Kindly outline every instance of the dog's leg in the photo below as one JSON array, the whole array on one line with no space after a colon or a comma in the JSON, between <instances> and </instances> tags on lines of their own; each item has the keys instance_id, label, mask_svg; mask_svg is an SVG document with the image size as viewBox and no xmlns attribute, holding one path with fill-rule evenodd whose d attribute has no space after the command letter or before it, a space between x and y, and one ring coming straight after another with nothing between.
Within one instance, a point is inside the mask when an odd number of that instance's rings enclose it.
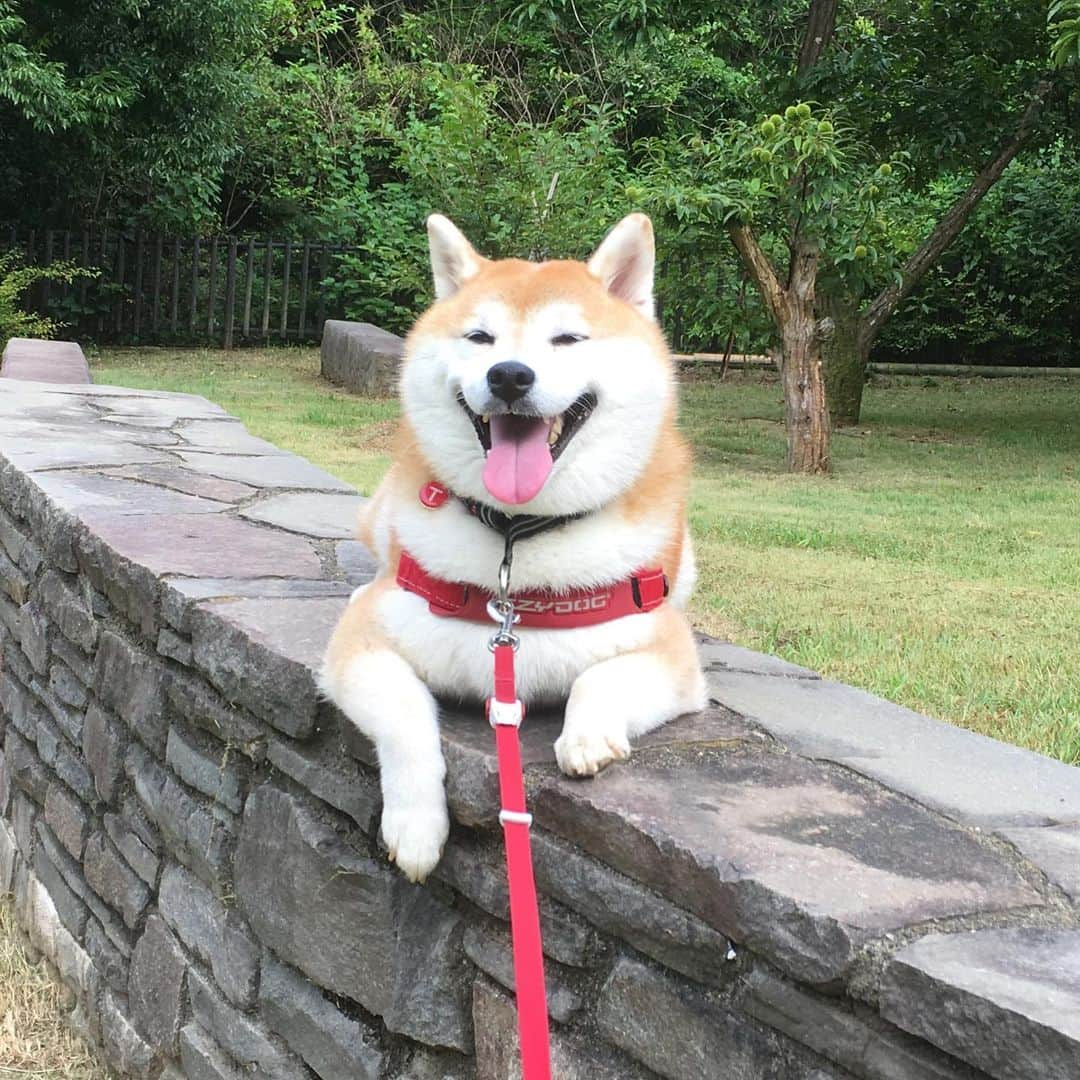
<instances>
[{"instance_id":1,"label":"dog's leg","mask_svg":"<svg viewBox=\"0 0 1080 1080\"><path fill-rule=\"evenodd\" d=\"M438 862L448 834L449 822L444 789L445 765L440 745L437 705L431 693L409 665L377 631L373 606L378 587L373 585L355 597L331 640L322 679L324 690L359 730L373 740L379 761L383 808L381 828L390 856L411 881L423 881Z\"/></svg>"},{"instance_id":2,"label":"dog's leg","mask_svg":"<svg viewBox=\"0 0 1080 1080\"><path fill-rule=\"evenodd\" d=\"M602 661L585 670L574 683L567 704L563 730L555 745L556 760L564 773L574 776L592 776L615 760L623 760L630 755L630 740L683 714L703 708L707 698L691 630L681 614L667 607L659 620L657 637L649 647Z\"/></svg>"}]
</instances>

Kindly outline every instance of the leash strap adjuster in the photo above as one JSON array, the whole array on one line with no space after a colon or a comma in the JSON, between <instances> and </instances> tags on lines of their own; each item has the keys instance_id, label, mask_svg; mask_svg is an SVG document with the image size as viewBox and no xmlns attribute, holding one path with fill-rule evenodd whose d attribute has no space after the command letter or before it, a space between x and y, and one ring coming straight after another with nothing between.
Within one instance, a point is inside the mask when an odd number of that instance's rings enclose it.
<instances>
[{"instance_id":1,"label":"leash strap adjuster","mask_svg":"<svg viewBox=\"0 0 1080 1080\"><path fill-rule=\"evenodd\" d=\"M519 728L524 718L524 708L521 701L505 702L500 701L492 697L488 702L488 720L493 728L503 726Z\"/></svg>"},{"instance_id":2,"label":"leash strap adjuster","mask_svg":"<svg viewBox=\"0 0 1080 1080\"><path fill-rule=\"evenodd\" d=\"M499 818L500 825L512 824L523 825L527 827L531 827L533 817L531 813L504 809L500 809Z\"/></svg>"}]
</instances>

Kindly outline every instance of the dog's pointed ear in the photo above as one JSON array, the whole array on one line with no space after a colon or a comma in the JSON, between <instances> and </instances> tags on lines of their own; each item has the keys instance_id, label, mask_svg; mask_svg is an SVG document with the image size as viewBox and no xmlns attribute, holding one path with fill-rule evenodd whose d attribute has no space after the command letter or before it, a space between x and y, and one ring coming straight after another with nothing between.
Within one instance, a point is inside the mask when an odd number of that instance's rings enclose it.
<instances>
[{"instance_id":1,"label":"dog's pointed ear","mask_svg":"<svg viewBox=\"0 0 1080 1080\"><path fill-rule=\"evenodd\" d=\"M628 303L648 318L654 318L653 284L654 280L655 252L653 228L650 219L645 214L635 213L624 217L608 234L588 262L588 270L602 282L609 292Z\"/></svg>"},{"instance_id":2,"label":"dog's pointed ear","mask_svg":"<svg viewBox=\"0 0 1080 1080\"><path fill-rule=\"evenodd\" d=\"M440 214L432 214L427 218L430 258L433 275L436 299L443 300L453 296L467 280L475 275L487 260L478 254L458 228L446 217Z\"/></svg>"}]
</instances>

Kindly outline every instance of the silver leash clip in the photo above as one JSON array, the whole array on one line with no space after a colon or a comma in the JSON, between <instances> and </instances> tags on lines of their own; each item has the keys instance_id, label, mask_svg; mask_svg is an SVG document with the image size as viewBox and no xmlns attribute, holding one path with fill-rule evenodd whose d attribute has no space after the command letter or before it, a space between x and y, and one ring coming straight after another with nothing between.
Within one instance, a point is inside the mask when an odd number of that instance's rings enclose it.
<instances>
[{"instance_id":1,"label":"silver leash clip","mask_svg":"<svg viewBox=\"0 0 1080 1080\"><path fill-rule=\"evenodd\" d=\"M509 645L516 651L520 642L519 637L513 633L513 628L520 620L520 615L515 613L514 606L509 594L510 580L510 559L508 553L501 563L499 570L498 595L487 603L487 614L498 625L498 629L489 640L489 647L493 652L496 647Z\"/></svg>"}]
</instances>

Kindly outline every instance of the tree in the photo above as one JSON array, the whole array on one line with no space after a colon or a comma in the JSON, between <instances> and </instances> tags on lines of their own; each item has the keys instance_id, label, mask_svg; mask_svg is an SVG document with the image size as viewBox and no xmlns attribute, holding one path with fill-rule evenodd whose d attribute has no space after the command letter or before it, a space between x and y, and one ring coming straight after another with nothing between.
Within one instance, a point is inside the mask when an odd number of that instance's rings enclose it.
<instances>
[{"instance_id":1,"label":"tree","mask_svg":"<svg viewBox=\"0 0 1080 1080\"><path fill-rule=\"evenodd\" d=\"M197 229L217 220L223 167L235 152L241 102L251 91L250 60L262 50L266 0L55 0L47 4L0 0L0 160L4 161L5 181L0 197L0 216L55 225L62 221L140 222L164 228Z\"/></svg>"},{"instance_id":2,"label":"tree","mask_svg":"<svg viewBox=\"0 0 1080 1080\"><path fill-rule=\"evenodd\" d=\"M846 261L843 252L828 251L825 243L841 212L859 226L873 218L874 203L894 167L886 160L877 167L878 182L867 184L852 133L836 138L831 154L819 134L823 123L829 136L838 136L838 122L827 118L818 124L819 153L806 153L806 137L790 139L779 115L762 124L763 145L757 148L757 161L765 160L774 176L781 161L780 184L762 185L761 192L785 208L785 245L789 254L787 275L779 275L742 206L729 209L729 235L765 300L780 339L781 371L785 392L789 469L808 472L828 472L830 417L841 423L857 421L869 351L888 318L960 232L979 202L1032 137L1052 84L1045 78L1034 83L1019 118L999 146L979 167L962 193L917 247L895 265L886 284L864 299L853 285L865 287L872 279L861 280L856 265L877 254L865 243L854 244ZM837 0L812 0L794 74L795 93L829 86L829 79L815 79L818 67L836 33ZM860 195L869 214L857 212ZM828 274L820 274L826 257Z\"/></svg>"}]
</instances>

